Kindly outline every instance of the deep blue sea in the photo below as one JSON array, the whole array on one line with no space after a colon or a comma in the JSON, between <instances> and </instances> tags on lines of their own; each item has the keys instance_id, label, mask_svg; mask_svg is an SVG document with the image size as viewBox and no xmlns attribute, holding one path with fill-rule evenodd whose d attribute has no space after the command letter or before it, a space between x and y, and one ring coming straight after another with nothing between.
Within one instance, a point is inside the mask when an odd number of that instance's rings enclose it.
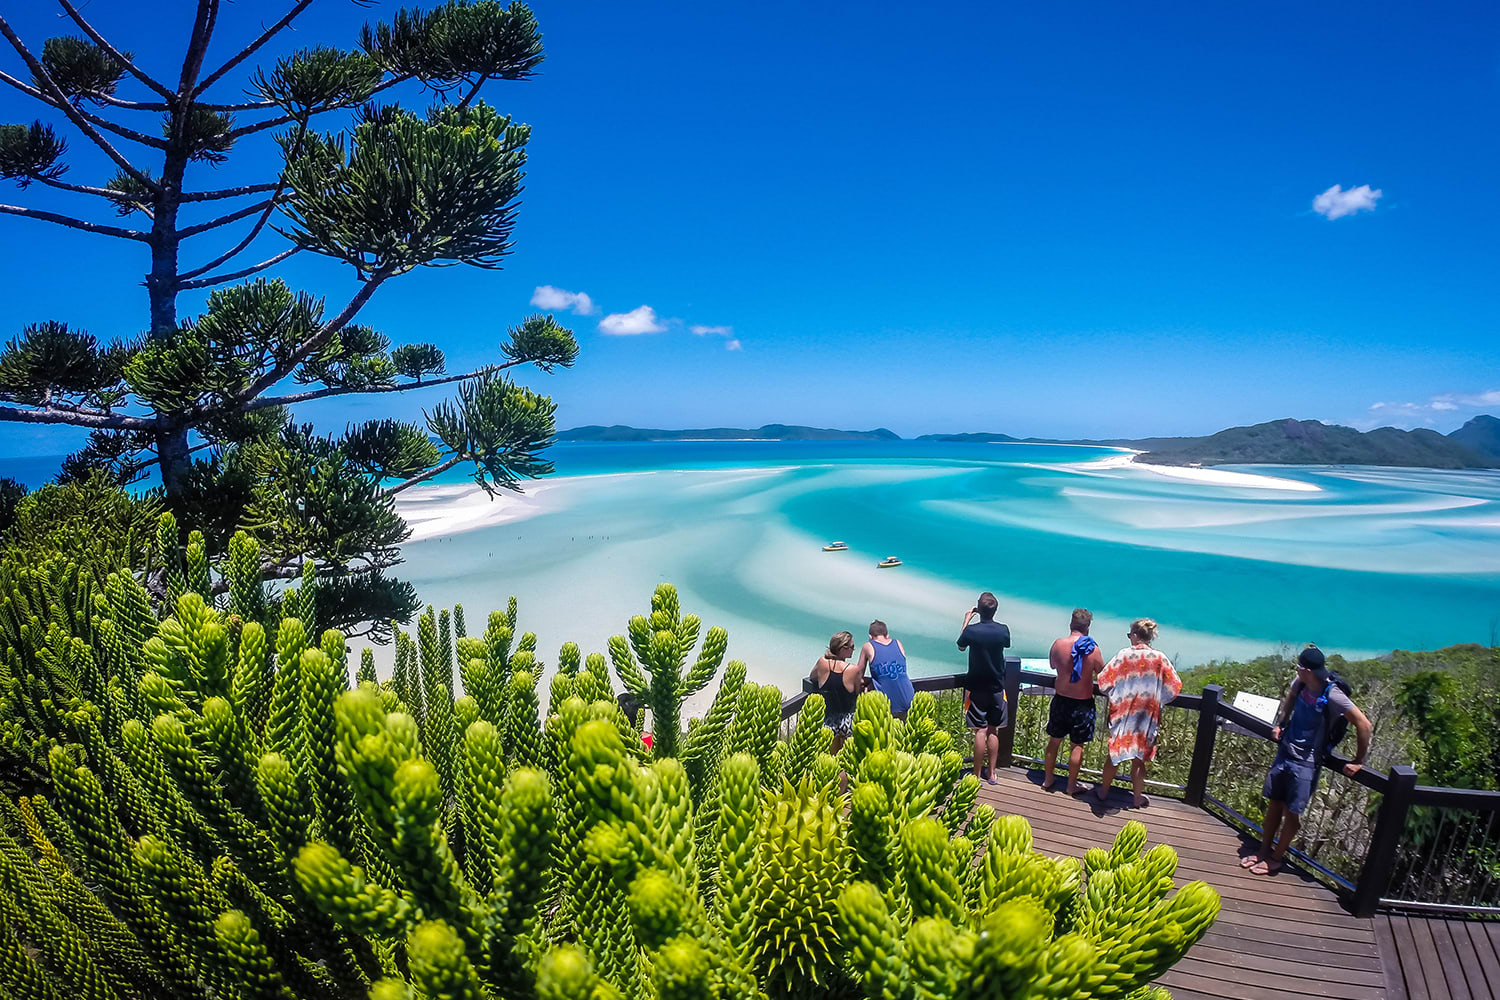
<instances>
[{"instance_id":1,"label":"deep blue sea","mask_svg":"<svg viewBox=\"0 0 1500 1000\"><path fill-rule=\"evenodd\" d=\"M550 451L558 473L516 496L489 503L453 474L402 504L416 532L400 571L433 604L464 603L472 629L513 593L520 599L522 627L537 631L544 660L566 639L600 652L664 579L678 585L684 608L730 630L730 656L748 661L752 678L794 687L834 630L848 629L861 639L871 618L882 618L905 644L916 674L963 669L952 638L979 590L996 592L1021 656L1041 657L1076 605L1095 611L1097 636L1108 653L1123 643L1127 620L1148 615L1162 624L1158 646L1187 666L1221 657L1251 656L1311 641L1350 655L1495 641L1500 629L1500 473L1367 468L1239 467L1221 483L1131 466L1122 452L1094 447L903 442L695 442L557 445ZM820 546L838 538L850 551L824 554ZM904 560L896 570L875 567L886 554ZM0 472L23 478L26 471L7 461Z\"/></svg>"}]
</instances>

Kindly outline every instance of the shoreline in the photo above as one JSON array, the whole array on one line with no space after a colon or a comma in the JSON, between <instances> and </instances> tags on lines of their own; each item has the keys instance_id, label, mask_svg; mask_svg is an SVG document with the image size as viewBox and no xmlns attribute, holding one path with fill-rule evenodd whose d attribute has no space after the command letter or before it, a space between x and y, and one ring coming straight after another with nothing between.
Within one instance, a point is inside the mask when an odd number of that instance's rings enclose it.
<instances>
[{"instance_id":1,"label":"shoreline","mask_svg":"<svg viewBox=\"0 0 1500 1000\"><path fill-rule=\"evenodd\" d=\"M743 466L709 469L651 469L552 477L537 482L524 493L500 491L492 498L480 486L463 483L440 483L418 486L396 502L396 508L411 530L406 542L424 541L523 520L562 508L564 496L576 484L588 481L667 474L698 473L769 475L801 466ZM1138 451L1115 447L1121 453L1085 462L1057 464L1038 464L1031 467L1089 475L1107 471L1134 469L1166 479L1209 486L1298 493L1322 493L1322 488L1314 484L1263 474L1214 469L1161 466L1133 461Z\"/></svg>"},{"instance_id":2,"label":"shoreline","mask_svg":"<svg viewBox=\"0 0 1500 1000\"><path fill-rule=\"evenodd\" d=\"M396 502L397 511L412 530L405 542L423 541L519 521L560 509L562 497L573 485L587 481L679 473L711 473L769 475L801 466L742 466L708 469L652 469L548 477L533 484L524 492L499 491L491 498L482 487L468 483L437 483L418 486ZM1137 450L1111 447L1121 453L1085 462L1031 466L1092 475L1105 470L1136 469L1165 478L1214 486L1289 492L1322 492L1321 486L1262 474L1153 465L1132 460ZM1039 446L1038 442L1014 442Z\"/></svg>"}]
</instances>

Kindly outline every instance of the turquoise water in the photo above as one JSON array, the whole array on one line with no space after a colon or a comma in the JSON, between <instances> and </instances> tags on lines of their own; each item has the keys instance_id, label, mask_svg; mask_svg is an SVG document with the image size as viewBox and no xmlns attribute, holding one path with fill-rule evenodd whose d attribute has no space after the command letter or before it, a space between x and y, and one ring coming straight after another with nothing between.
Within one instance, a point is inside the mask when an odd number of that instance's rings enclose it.
<instances>
[{"instance_id":1,"label":"turquoise water","mask_svg":"<svg viewBox=\"0 0 1500 1000\"><path fill-rule=\"evenodd\" d=\"M1118 465L1120 454L1106 449L1020 445L962 445L916 442L684 442L555 446L558 477L539 484L533 499L488 509L514 520L411 542L401 574L436 604L463 602L471 617L518 595L524 626L538 632L544 657L569 638L594 651L646 605L658 580L677 584L686 609L730 630L730 656L749 662L752 677L789 687L804 673L832 631L847 628L861 638L870 619L881 617L905 643L917 674L963 669L952 640L964 612L982 588L996 592L1022 656L1042 656L1076 604L1094 610L1096 635L1108 651L1121 644L1127 620L1148 615L1163 624L1159 646L1185 665L1311 641L1349 655L1492 640L1500 627L1500 474L1381 469L1301 468L1239 469L1317 487L1315 492L1186 481ZM442 509L458 488L445 485L418 504ZM903 567L882 571L873 564L887 553L902 557ZM847 540L849 552L822 553L823 542Z\"/></svg>"}]
</instances>

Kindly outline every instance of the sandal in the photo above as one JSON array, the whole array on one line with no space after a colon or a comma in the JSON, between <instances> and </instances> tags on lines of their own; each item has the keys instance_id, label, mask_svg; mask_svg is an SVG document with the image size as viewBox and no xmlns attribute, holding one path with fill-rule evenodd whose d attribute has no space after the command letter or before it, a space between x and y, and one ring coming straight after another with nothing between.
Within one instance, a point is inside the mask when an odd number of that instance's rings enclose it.
<instances>
[{"instance_id":1,"label":"sandal","mask_svg":"<svg viewBox=\"0 0 1500 1000\"><path fill-rule=\"evenodd\" d=\"M1257 875L1271 876L1276 874L1282 866L1283 862L1277 859L1262 860L1250 869L1251 873Z\"/></svg>"},{"instance_id":2,"label":"sandal","mask_svg":"<svg viewBox=\"0 0 1500 1000\"><path fill-rule=\"evenodd\" d=\"M1253 853L1242 858L1238 865L1243 869L1251 869L1262 861L1258 853Z\"/></svg>"}]
</instances>

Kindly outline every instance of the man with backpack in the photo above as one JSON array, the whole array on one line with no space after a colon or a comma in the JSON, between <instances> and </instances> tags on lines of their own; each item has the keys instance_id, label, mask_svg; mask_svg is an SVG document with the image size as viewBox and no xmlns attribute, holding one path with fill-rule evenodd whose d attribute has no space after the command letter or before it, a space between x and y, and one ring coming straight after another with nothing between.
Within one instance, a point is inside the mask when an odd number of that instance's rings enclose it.
<instances>
[{"instance_id":1,"label":"man with backpack","mask_svg":"<svg viewBox=\"0 0 1500 1000\"><path fill-rule=\"evenodd\" d=\"M1297 656L1297 675L1279 709L1271 735L1278 743L1278 752L1266 778L1262 794L1268 800L1260 851L1243 859L1241 865L1255 874L1273 875L1281 868L1286 853L1300 827L1302 815L1315 791L1324 754L1334 749L1352 721L1359 739L1354 759L1342 768L1349 777L1361 770L1369 750L1373 725L1350 698L1350 686L1326 667L1324 653L1311 644Z\"/></svg>"}]
</instances>

